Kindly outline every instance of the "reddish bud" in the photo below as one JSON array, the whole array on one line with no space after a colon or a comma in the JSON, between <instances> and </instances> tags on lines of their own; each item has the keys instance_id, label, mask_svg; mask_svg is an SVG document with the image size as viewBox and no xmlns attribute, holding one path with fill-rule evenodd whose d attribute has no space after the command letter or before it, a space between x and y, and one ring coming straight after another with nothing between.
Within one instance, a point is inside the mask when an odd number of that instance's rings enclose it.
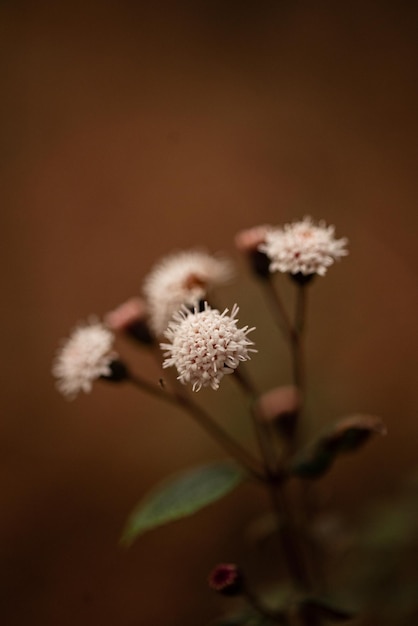
<instances>
[{"instance_id":1,"label":"reddish bud","mask_svg":"<svg viewBox=\"0 0 418 626\"><path fill-rule=\"evenodd\" d=\"M243 577L237 565L233 564L218 564L211 572L208 578L209 587L215 591L224 595L233 596L241 594L243 590Z\"/></svg>"}]
</instances>

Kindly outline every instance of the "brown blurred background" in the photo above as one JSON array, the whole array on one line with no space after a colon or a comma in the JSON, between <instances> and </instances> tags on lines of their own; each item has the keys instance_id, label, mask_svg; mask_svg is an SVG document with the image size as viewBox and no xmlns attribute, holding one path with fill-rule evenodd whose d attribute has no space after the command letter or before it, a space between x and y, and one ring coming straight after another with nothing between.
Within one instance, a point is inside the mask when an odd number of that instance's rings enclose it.
<instances>
[{"instance_id":1,"label":"brown blurred background","mask_svg":"<svg viewBox=\"0 0 418 626\"><path fill-rule=\"evenodd\" d=\"M186 418L129 389L97 384L93 393L68 404L56 393L49 369L59 339L90 313L102 314L126 298L139 292L143 276L160 256L175 249L199 245L233 254L233 236L238 229L263 222L280 223L310 214L336 224L338 235L350 238L350 256L316 283L310 304L309 369L311 414L322 423L342 413L361 410L383 415L390 435L342 462L324 482L324 499L336 509L355 511L374 498L393 494L417 465L416 281L417 172L417 8L402 2L222 2L212 1L166 2L24 2L3 0L0 4L2 66L1 131L3 296L0 551L0 620L5 626L38 625L194 626L207 623L224 605L206 589L205 577L216 561L238 559L247 522L265 503L256 491L244 490L191 519L149 534L127 552L116 545L126 516L144 491L169 471L221 456L219 450ZM249 368L262 389L290 380L286 351L240 259L238 279L218 296L225 306L240 302L242 323L258 326L254 335L259 351ZM204 390L198 400L221 412L232 432L247 434L245 404L228 380L217 396ZM151 360L125 346L133 362L150 377L159 376Z\"/></svg>"}]
</instances>

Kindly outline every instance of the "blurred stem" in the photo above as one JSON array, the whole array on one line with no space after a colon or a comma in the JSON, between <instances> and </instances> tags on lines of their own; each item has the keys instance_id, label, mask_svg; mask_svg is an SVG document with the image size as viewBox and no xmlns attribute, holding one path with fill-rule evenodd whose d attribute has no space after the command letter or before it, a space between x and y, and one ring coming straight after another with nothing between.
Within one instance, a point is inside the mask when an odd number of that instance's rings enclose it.
<instances>
[{"instance_id":1,"label":"blurred stem","mask_svg":"<svg viewBox=\"0 0 418 626\"><path fill-rule=\"evenodd\" d=\"M174 394L177 399L179 405L186 409L189 413L204 430L214 439L234 458L249 471L251 475L257 479L265 480L265 474L261 463L249 453L239 444L225 431L197 404L192 400L182 391L176 391Z\"/></svg>"},{"instance_id":2,"label":"blurred stem","mask_svg":"<svg viewBox=\"0 0 418 626\"><path fill-rule=\"evenodd\" d=\"M297 531L295 527L295 523L291 515L284 488L281 480L271 480L269 484L269 491L273 509L277 515L278 525L278 531L287 567L292 580L297 589L305 592L309 591L310 586L303 552L299 540Z\"/></svg>"},{"instance_id":3,"label":"blurred stem","mask_svg":"<svg viewBox=\"0 0 418 626\"><path fill-rule=\"evenodd\" d=\"M294 384L298 389L300 395L301 405L299 411L302 410L304 398L306 382L306 377L304 351L304 335L306 319L307 305L307 288L303 285L298 285L297 291L296 302L295 322L291 337L292 366L293 370L293 380Z\"/></svg>"},{"instance_id":4,"label":"blurred stem","mask_svg":"<svg viewBox=\"0 0 418 626\"><path fill-rule=\"evenodd\" d=\"M243 592L246 599L251 607L255 609L255 611L262 615L272 622L278 626L290 626L289 621L286 615L282 612L274 611L267 608L261 603L259 599L252 591L252 590L245 586Z\"/></svg>"},{"instance_id":5,"label":"blurred stem","mask_svg":"<svg viewBox=\"0 0 418 626\"><path fill-rule=\"evenodd\" d=\"M269 429L257 419L254 404L259 394L251 380L242 369L242 365L234 370L232 375L234 379L251 400L251 419L255 435L260 453L264 461L265 467L265 473L267 477L272 473L277 472L277 461L275 451L272 442L274 439Z\"/></svg>"},{"instance_id":6,"label":"blurred stem","mask_svg":"<svg viewBox=\"0 0 418 626\"><path fill-rule=\"evenodd\" d=\"M291 350L293 379L295 386L297 386L302 398L305 390L305 373L303 347L303 338L305 326L307 303L307 290L305 285L298 285L297 290L296 311L294 325L292 322L284 306L278 290L272 280L264 281L265 293L275 320L285 338L289 343Z\"/></svg>"},{"instance_id":7,"label":"blurred stem","mask_svg":"<svg viewBox=\"0 0 418 626\"><path fill-rule=\"evenodd\" d=\"M177 401L174 395L169 392L165 390L163 386L156 385L136 375L129 372L128 380L134 385L138 388L153 396L172 404L177 404Z\"/></svg>"},{"instance_id":8,"label":"blurred stem","mask_svg":"<svg viewBox=\"0 0 418 626\"><path fill-rule=\"evenodd\" d=\"M293 377L294 385L298 388L300 399L296 427L292 443L293 450L295 449L303 436L301 415L304 409L306 389L305 339L308 297L307 284L297 284L294 330L292 340L292 347ZM316 513L316 498L311 484L302 483L300 496L304 543L309 557L309 562L313 569L311 573L314 577L315 584L323 580L322 556L309 531L309 526ZM319 625L321 621L318 616L312 614L303 617L304 621L314 625Z\"/></svg>"},{"instance_id":9,"label":"blurred stem","mask_svg":"<svg viewBox=\"0 0 418 626\"><path fill-rule=\"evenodd\" d=\"M182 390L178 390L171 392L149 382L137 376L130 374L129 381L140 389L171 404L184 408L207 433L230 455L255 478L265 480L262 464L248 452L222 428L197 404L188 397Z\"/></svg>"},{"instance_id":10,"label":"blurred stem","mask_svg":"<svg viewBox=\"0 0 418 626\"><path fill-rule=\"evenodd\" d=\"M291 321L284 306L277 287L276 287L271 279L262 282L265 289L266 298L275 321L277 325L282 332L286 340L290 341L294 333Z\"/></svg>"},{"instance_id":11,"label":"blurred stem","mask_svg":"<svg viewBox=\"0 0 418 626\"><path fill-rule=\"evenodd\" d=\"M289 453L293 454L301 434L301 414L303 410L306 387L306 375L305 366L304 343L307 309L307 285L297 284L295 315L294 324L289 318L277 290L271 281L265 282L266 294L278 325L288 342L291 351L293 384L297 387L300 397L300 404L296 421L296 427L293 437L289 442ZM305 548L307 549L310 557L309 561L316 562L317 555L310 541L305 545L304 535L297 528L293 513L293 505L287 501L287 497L283 483L280 479L271 481L269 490L273 508L276 512L279 523L279 533L283 551L290 576L296 588L300 591L309 593L312 589L309 570ZM319 626L320 620L315 614L305 614L298 615L300 626ZM303 493L303 524L309 523L307 501L307 494Z\"/></svg>"},{"instance_id":12,"label":"blurred stem","mask_svg":"<svg viewBox=\"0 0 418 626\"><path fill-rule=\"evenodd\" d=\"M242 364L234 370L232 375L234 379L239 385L244 392L253 400L258 397L259 393L253 381L243 367L244 364Z\"/></svg>"}]
</instances>

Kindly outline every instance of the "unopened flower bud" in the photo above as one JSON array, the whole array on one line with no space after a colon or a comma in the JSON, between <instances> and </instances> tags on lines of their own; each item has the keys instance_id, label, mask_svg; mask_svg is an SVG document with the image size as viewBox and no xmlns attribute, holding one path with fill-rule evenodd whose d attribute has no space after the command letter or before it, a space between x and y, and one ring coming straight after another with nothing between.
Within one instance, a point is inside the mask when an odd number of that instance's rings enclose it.
<instances>
[{"instance_id":1,"label":"unopened flower bud","mask_svg":"<svg viewBox=\"0 0 418 626\"><path fill-rule=\"evenodd\" d=\"M116 332L124 332L140 343L147 345L152 345L155 340L149 328L147 316L146 304L142 298L136 297L128 300L106 315L104 319L107 327Z\"/></svg>"},{"instance_id":2,"label":"unopened flower bud","mask_svg":"<svg viewBox=\"0 0 418 626\"><path fill-rule=\"evenodd\" d=\"M298 390L294 385L277 387L261 395L257 401L255 410L258 420L265 423L274 423L282 435L287 436L291 436L296 425L296 419L300 404L300 398Z\"/></svg>"},{"instance_id":3,"label":"unopened flower bud","mask_svg":"<svg viewBox=\"0 0 418 626\"><path fill-rule=\"evenodd\" d=\"M241 572L236 564L218 564L211 572L208 578L209 587L215 591L224 595L233 596L241 594L243 590L243 577Z\"/></svg>"},{"instance_id":4,"label":"unopened flower bud","mask_svg":"<svg viewBox=\"0 0 418 626\"><path fill-rule=\"evenodd\" d=\"M266 234L270 228L266 225L263 225L240 231L235 237L235 245L238 250L247 256L252 270L257 277L265 279L270 279L270 260L266 253L258 249L265 241Z\"/></svg>"}]
</instances>

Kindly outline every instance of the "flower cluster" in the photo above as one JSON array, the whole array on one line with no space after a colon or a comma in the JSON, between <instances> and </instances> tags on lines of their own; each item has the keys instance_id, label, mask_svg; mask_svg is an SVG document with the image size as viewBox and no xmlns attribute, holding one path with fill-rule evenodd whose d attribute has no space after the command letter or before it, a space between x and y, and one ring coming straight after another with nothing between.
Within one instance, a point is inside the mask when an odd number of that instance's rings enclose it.
<instances>
[{"instance_id":1,"label":"flower cluster","mask_svg":"<svg viewBox=\"0 0 418 626\"><path fill-rule=\"evenodd\" d=\"M198 391L203 387L210 387L215 390L219 388L220 382L224 375L231 373L238 367L239 363L250 359L250 352L256 352L247 336L255 328L238 328L236 316L239 310L238 305L233 307L230 316L227 308L221 313L215 309L211 309L206 302L204 310L191 312L186 307L175 314L165 334L170 343L160 343L161 348L164 352L165 360L163 364L164 368L175 366L179 374L178 378L183 384L191 383L193 391Z\"/></svg>"},{"instance_id":2,"label":"flower cluster","mask_svg":"<svg viewBox=\"0 0 418 626\"><path fill-rule=\"evenodd\" d=\"M145 298L132 298L106 316L104 325L96 321L77 327L56 356L53 367L58 389L65 395L71 398L81 391L90 392L93 381L99 378L114 380L126 379L127 369L112 350L114 338L112 331L125 333L144 345L154 345L157 338L165 337L168 341L159 344L164 353L163 369L173 366L178 370L178 380L184 384L189 383L196 392L205 386L217 390L223 377L236 369L241 361L249 360L251 352L256 352L248 335L254 328L237 328L238 306L234 306L230 314L227 309L222 312L207 303L208 295L214 288L227 282L232 277L232 266L228 260L195 249L176 253L162 259L147 276L143 289ZM331 264L347 254L346 239L334 239L334 226L326 226L322 221L316 226L311 218L305 217L302 221L286 224L282 229L264 225L239 232L236 238L236 246L242 252L251 256L254 272L266 279L269 272L279 271L310 278L314 274L324 275Z\"/></svg>"}]
</instances>

